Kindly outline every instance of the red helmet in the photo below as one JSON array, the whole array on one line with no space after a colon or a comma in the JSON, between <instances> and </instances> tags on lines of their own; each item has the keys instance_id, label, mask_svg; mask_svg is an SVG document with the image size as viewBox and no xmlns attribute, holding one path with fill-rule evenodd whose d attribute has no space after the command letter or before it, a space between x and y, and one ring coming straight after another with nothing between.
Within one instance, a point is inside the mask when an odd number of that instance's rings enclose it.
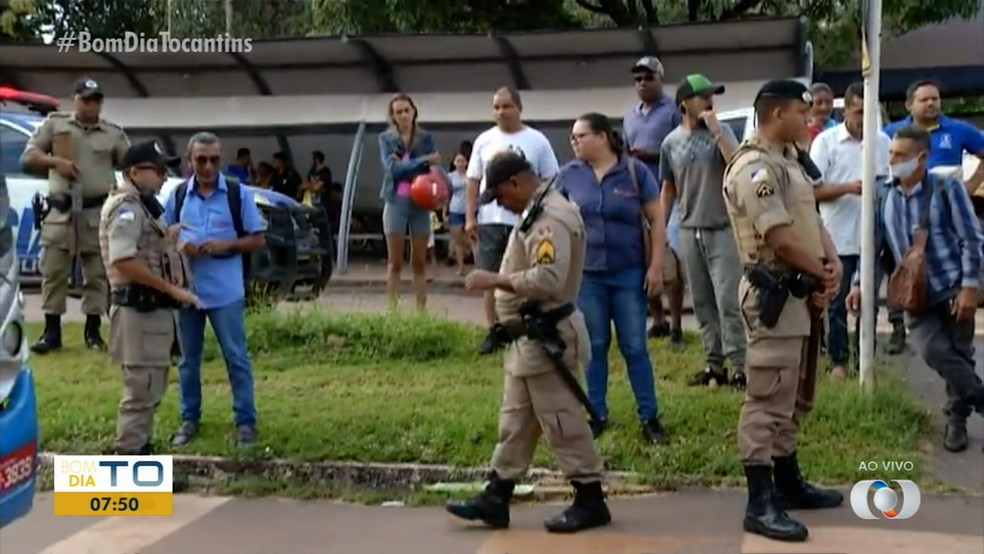
<instances>
[{"instance_id":1,"label":"red helmet","mask_svg":"<svg viewBox=\"0 0 984 554\"><path fill-rule=\"evenodd\" d=\"M443 205L448 200L449 192L449 188L446 180L443 174L436 168L432 168L427 174L420 175L411 182L410 197L413 203L419 208L423 210L432 211Z\"/></svg>"}]
</instances>

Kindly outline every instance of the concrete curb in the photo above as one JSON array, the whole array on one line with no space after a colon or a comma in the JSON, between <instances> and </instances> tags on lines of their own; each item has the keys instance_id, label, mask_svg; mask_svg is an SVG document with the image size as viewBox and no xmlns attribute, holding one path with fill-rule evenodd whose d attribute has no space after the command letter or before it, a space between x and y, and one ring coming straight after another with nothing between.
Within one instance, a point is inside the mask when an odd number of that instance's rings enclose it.
<instances>
[{"instance_id":1,"label":"concrete curb","mask_svg":"<svg viewBox=\"0 0 984 554\"><path fill-rule=\"evenodd\" d=\"M240 459L209 456L173 455L175 473L186 475L193 485L208 488L212 485L223 483L234 477L258 477L274 481L300 481L334 486L340 488L362 487L369 488L406 488L442 482L471 482L484 480L488 473L488 468L462 468L444 465L363 463L353 462L302 462L284 459ZM629 472L607 472L606 483L610 489L638 492L644 488L646 493L668 488L642 485L640 476ZM552 470L534 468L529 471L527 482L548 486L565 483L562 474ZM44 452L39 454L39 475L51 475L56 453Z\"/></svg>"}]
</instances>

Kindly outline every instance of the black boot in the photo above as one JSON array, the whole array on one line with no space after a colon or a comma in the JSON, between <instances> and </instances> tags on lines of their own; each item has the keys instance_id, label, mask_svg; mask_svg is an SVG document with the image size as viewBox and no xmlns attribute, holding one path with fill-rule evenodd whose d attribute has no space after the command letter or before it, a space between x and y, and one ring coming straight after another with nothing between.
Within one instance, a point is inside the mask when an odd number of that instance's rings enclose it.
<instances>
[{"instance_id":1,"label":"black boot","mask_svg":"<svg viewBox=\"0 0 984 554\"><path fill-rule=\"evenodd\" d=\"M837 490L820 488L806 482L800 471L795 451L791 456L773 458L774 464L775 494L776 505L781 509L788 510L822 509L840 506L844 499L842 494Z\"/></svg>"},{"instance_id":2,"label":"black boot","mask_svg":"<svg viewBox=\"0 0 984 554\"><path fill-rule=\"evenodd\" d=\"M508 527L510 522L509 505L515 485L513 481L500 480L496 473L492 472L490 476L490 482L483 492L466 500L449 501L446 506L448 512L458 517L471 521L480 520L493 529L504 529Z\"/></svg>"},{"instance_id":3,"label":"black boot","mask_svg":"<svg viewBox=\"0 0 984 554\"><path fill-rule=\"evenodd\" d=\"M904 324L897 322L893 324L893 330L889 341L884 348L885 353L889 355L899 355L905 350L906 338L906 329Z\"/></svg>"},{"instance_id":4,"label":"black boot","mask_svg":"<svg viewBox=\"0 0 984 554\"><path fill-rule=\"evenodd\" d=\"M946 424L943 444L945 449L951 452L960 452L966 450L968 446L968 436L966 424L966 420L951 417L951 418Z\"/></svg>"},{"instance_id":5,"label":"black boot","mask_svg":"<svg viewBox=\"0 0 984 554\"><path fill-rule=\"evenodd\" d=\"M62 341L60 319L60 315L54 314L45 314L45 327L41 336L35 344L31 346L31 351L37 354L42 355L62 348Z\"/></svg>"},{"instance_id":6,"label":"black boot","mask_svg":"<svg viewBox=\"0 0 984 554\"><path fill-rule=\"evenodd\" d=\"M106 346L100 334L100 315L87 315L84 330L84 340L87 348L94 350L104 350Z\"/></svg>"},{"instance_id":7,"label":"black boot","mask_svg":"<svg viewBox=\"0 0 984 554\"><path fill-rule=\"evenodd\" d=\"M772 475L772 470L769 466L761 465L746 465L745 469L748 491L748 501L743 523L743 527L746 532L757 534L776 540L795 542L801 542L806 540L809 534L807 528L800 522L788 516L782 509L777 507L774 501L774 493Z\"/></svg>"},{"instance_id":8,"label":"black boot","mask_svg":"<svg viewBox=\"0 0 984 554\"><path fill-rule=\"evenodd\" d=\"M575 533L582 530L608 525L611 521L611 516L604 498L603 490L600 482L582 483L574 481L572 484L575 490L575 496L572 505L561 513L548 518L543 522L546 530L553 533Z\"/></svg>"}]
</instances>

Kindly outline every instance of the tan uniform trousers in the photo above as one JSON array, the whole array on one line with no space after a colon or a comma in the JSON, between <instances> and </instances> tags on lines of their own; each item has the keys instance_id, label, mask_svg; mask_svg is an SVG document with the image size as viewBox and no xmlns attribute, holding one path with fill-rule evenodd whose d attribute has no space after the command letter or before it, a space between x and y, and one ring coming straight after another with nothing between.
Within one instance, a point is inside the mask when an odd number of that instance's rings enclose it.
<instances>
[{"instance_id":1,"label":"tan uniform trousers","mask_svg":"<svg viewBox=\"0 0 984 554\"><path fill-rule=\"evenodd\" d=\"M137 453L152 440L155 414L166 390L170 360L170 349L173 338L173 316L171 310L159 310L149 313L139 313L130 308L114 306L110 313L110 357L122 367L123 393L118 409L117 433L115 446L118 453Z\"/></svg>"},{"instance_id":2,"label":"tan uniform trousers","mask_svg":"<svg viewBox=\"0 0 984 554\"><path fill-rule=\"evenodd\" d=\"M796 431L813 407L816 388L816 372L819 341L823 328L822 323L814 321L810 337L769 337L749 339L747 354L747 387L739 418L738 433L740 454L744 465L772 465L772 457L784 457L796 452Z\"/></svg>"},{"instance_id":3,"label":"tan uniform trousers","mask_svg":"<svg viewBox=\"0 0 984 554\"><path fill-rule=\"evenodd\" d=\"M506 375L499 424L499 439L492 458L491 467L501 479L515 481L524 477L531 463L541 433L545 435L553 451L559 467L568 480L586 483L601 481L603 465L595 444L583 407L557 374L552 371L529 376Z\"/></svg>"},{"instance_id":4,"label":"tan uniform trousers","mask_svg":"<svg viewBox=\"0 0 984 554\"><path fill-rule=\"evenodd\" d=\"M60 221L46 221L43 225L40 234L42 249L40 253L39 269L42 275L42 309L44 313L60 315L66 313L66 304L73 267L73 260L69 253L69 223ZM78 225L79 231L78 241L83 280L82 297L82 310L85 315L104 315L107 309L108 287L106 273L100 253L99 240L99 230L100 208L95 208L82 211Z\"/></svg>"}]
</instances>

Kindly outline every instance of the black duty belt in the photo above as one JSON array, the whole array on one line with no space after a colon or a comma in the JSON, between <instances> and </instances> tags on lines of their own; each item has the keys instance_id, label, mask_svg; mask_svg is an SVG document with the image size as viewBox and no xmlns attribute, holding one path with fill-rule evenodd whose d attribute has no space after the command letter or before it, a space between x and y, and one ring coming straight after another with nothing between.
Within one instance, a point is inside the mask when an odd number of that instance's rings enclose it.
<instances>
[{"instance_id":1,"label":"black duty belt","mask_svg":"<svg viewBox=\"0 0 984 554\"><path fill-rule=\"evenodd\" d=\"M132 308L139 312L151 312L160 309L175 309L177 306L176 302L168 295L146 286L132 284L111 291L111 304L119 306Z\"/></svg>"},{"instance_id":2,"label":"black duty belt","mask_svg":"<svg viewBox=\"0 0 984 554\"><path fill-rule=\"evenodd\" d=\"M52 194L47 197L47 201L50 206L58 211L67 213L71 211L71 196L68 194ZM101 208L109 195L103 195L101 196L83 198L82 203L82 210Z\"/></svg>"}]
</instances>

